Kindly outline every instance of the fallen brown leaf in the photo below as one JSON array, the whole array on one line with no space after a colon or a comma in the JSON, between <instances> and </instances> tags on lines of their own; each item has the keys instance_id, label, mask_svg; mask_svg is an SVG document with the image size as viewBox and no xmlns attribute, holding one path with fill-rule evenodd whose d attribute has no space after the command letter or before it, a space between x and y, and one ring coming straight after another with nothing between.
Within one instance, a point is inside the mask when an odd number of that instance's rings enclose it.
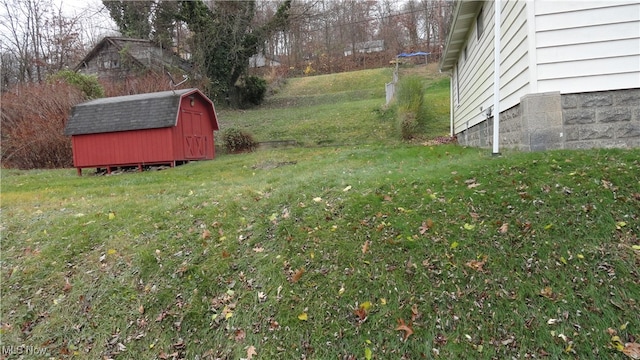
<instances>
[{"instance_id":1,"label":"fallen brown leaf","mask_svg":"<svg viewBox=\"0 0 640 360\"><path fill-rule=\"evenodd\" d=\"M486 264L487 256L483 256L483 261L473 260L468 261L465 265L479 272L484 272L483 266Z\"/></svg>"},{"instance_id":2,"label":"fallen brown leaf","mask_svg":"<svg viewBox=\"0 0 640 360\"><path fill-rule=\"evenodd\" d=\"M247 359L250 360L252 359L254 355L258 355L257 354L255 347L252 345L247 348Z\"/></svg>"},{"instance_id":3,"label":"fallen brown leaf","mask_svg":"<svg viewBox=\"0 0 640 360\"><path fill-rule=\"evenodd\" d=\"M468 187L470 189L480 186L482 184L476 183L475 182L473 183L468 184L467 188Z\"/></svg>"},{"instance_id":4,"label":"fallen brown leaf","mask_svg":"<svg viewBox=\"0 0 640 360\"><path fill-rule=\"evenodd\" d=\"M300 280L300 279L304 273L305 272L304 268L301 268L297 270L296 271L293 275L291 281L293 283L295 283Z\"/></svg>"},{"instance_id":5,"label":"fallen brown leaf","mask_svg":"<svg viewBox=\"0 0 640 360\"><path fill-rule=\"evenodd\" d=\"M178 352L175 352L171 354L168 354L163 351L158 355L159 358L164 360L171 359L175 359L179 356Z\"/></svg>"},{"instance_id":6,"label":"fallen brown leaf","mask_svg":"<svg viewBox=\"0 0 640 360\"><path fill-rule=\"evenodd\" d=\"M72 285L70 283L68 278L65 278L65 284L63 288L63 289L64 292L68 292L72 289Z\"/></svg>"},{"instance_id":7,"label":"fallen brown leaf","mask_svg":"<svg viewBox=\"0 0 640 360\"><path fill-rule=\"evenodd\" d=\"M444 335L440 333L438 333L435 337L433 342L439 346L441 346L446 345L446 344L448 341L447 337Z\"/></svg>"},{"instance_id":8,"label":"fallen brown leaf","mask_svg":"<svg viewBox=\"0 0 640 360\"><path fill-rule=\"evenodd\" d=\"M395 330L399 331L403 331L405 332L403 336L403 341L406 341L413 333L413 331L411 327L411 324L405 324L404 320L400 318L399 320L398 318L398 325Z\"/></svg>"},{"instance_id":9,"label":"fallen brown leaf","mask_svg":"<svg viewBox=\"0 0 640 360\"><path fill-rule=\"evenodd\" d=\"M425 220L427 221L423 221L421 226L419 229L420 234L423 235L430 229L431 229L433 225L433 221L430 219Z\"/></svg>"},{"instance_id":10,"label":"fallen brown leaf","mask_svg":"<svg viewBox=\"0 0 640 360\"><path fill-rule=\"evenodd\" d=\"M166 316L168 316L168 312L166 311L162 311L157 317L155 321L158 322L159 322L163 321Z\"/></svg>"},{"instance_id":11,"label":"fallen brown leaf","mask_svg":"<svg viewBox=\"0 0 640 360\"><path fill-rule=\"evenodd\" d=\"M551 287L548 286L546 287L540 291L540 295L547 298L552 299L552 300L556 298L556 296L553 292Z\"/></svg>"},{"instance_id":12,"label":"fallen brown leaf","mask_svg":"<svg viewBox=\"0 0 640 360\"><path fill-rule=\"evenodd\" d=\"M634 360L640 359L640 344L634 342L632 343L625 343L625 348L621 351L626 355L632 359L636 359Z\"/></svg>"},{"instance_id":13,"label":"fallen brown leaf","mask_svg":"<svg viewBox=\"0 0 640 360\"><path fill-rule=\"evenodd\" d=\"M366 254L368 250L370 245L370 241L368 240L366 241L365 242L362 247L362 253L365 254Z\"/></svg>"},{"instance_id":14,"label":"fallen brown leaf","mask_svg":"<svg viewBox=\"0 0 640 360\"><path fill-rule=\"evenodd\" d=\"M241 329L239 329L235 331L235 335L234 337L235 341L241 341L245 339L246 335L245 331Z\"/></svg>"},{"instance_id":15,"label":"fallen brown leaf","mask_svg":"<svg viewBox=\"0 0 640 360\"><path fill-rule=\"evenodd\" d=\"M416 319L420 317L420 315L417 304L413 304L411 309L412 313L412 318L411 316L412 322L416 320Z\"/></svg>"},{"instance_id":16,"label":"fallen brown leaf","mask_svg":"<svg viewBox=\"0 0 640 360\"><path fill-rule=\"evenodd\" d=\"M360 323L364 322L367 318L367 312L364 308L360 307L356 309L355 308L354 313L358 319L359 324Z\"/></svg>"}]
</instances>

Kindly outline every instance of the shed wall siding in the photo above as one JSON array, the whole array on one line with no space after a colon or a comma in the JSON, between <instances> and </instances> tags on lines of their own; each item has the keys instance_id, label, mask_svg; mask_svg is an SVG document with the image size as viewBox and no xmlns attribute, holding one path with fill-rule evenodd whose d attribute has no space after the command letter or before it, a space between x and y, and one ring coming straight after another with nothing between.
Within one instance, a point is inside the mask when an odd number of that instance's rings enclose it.
<instances>
[{"instance_id":1,"label":"shed wall siding","mask_svg":"<svg viewBox=\"0 0 640 360\"><path fill-rule=\"evenodd\" d=\"M101 166L173 161L171 128L163 128L122 132L81 135L76 135L72 137L74 153L74 167L97 167Z\"/></svg>"},{"instance_id":2,"label":"shed wall siding","mask_svg":"<svg viewBox=\"0 0 640 360\"><path fill-rule=\"evenodd\" d=\"M207 107L203 101L194 101L194 105L191 106L189 96L182 99L179 110L180 118L184 112L197 113L201 115L202 123L201 125L203 134L206 134L205 143L205 159L213 159L215 155L214 135L213 137L214 128L211 117L215 114L209 114ZM173 130L173 146L174 156L178 159L188 159L185 149L184 142L184 124L181 117L177 125Z\"/></svg>"},{"instance_id":3,"label":"shed wall siding","mask_svg":"<svg viewBox=\"0 0 640 360\"><path fill-rule=\"evenodd\" d=\"M539 92L559 91L563 93L575 93L640 87L640 4L636 1L603 2L579 1L535 1L535 12L538 88Z\"/></svg>"}]
</instances>

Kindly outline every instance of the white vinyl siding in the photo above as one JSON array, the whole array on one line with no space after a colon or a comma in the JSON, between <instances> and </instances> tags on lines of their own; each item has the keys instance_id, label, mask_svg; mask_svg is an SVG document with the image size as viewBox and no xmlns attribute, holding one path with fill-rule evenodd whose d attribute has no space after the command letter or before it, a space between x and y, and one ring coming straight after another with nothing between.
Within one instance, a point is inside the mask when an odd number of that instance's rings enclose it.
<instances>
[{"instance_id":1,"label":"white vinyl siding","mask_svg":"<svg viewBox=\"0 0 640 360\"><path fill-rule=\"evenodd\" d=\"M477 37L477 23L473 26L466 45L468 59L457 70L459 78L459 91L460 99L454 115L454 131L457 133L477 124L486 119L480 108L486 109L493 106L493 72L494 2L485 2L482 10L483 20L485 28L479 41ZM501 110L505 110L519 103L521 97L527 93L529 81L529 58L527 54L528 46L527 37L528 33L527 24L526 1L502 1L501 47L501 80L500 84Z\"/></svg>"},{"instance_id":2,"label":"white vinyl siding","mask_svg":"<svg viewBox=\"0 0 640 360\"><path fill-rule=\"evenodd\" d=\"M522 1L505 1L502 10L501 42L500 67L501 71L500 86L500 110L504 111L516 105L520 102L520 98L529 92L529 76L528 37L526 2Z\"/></svg>"},{"instance_id":3,"label":"white vinyl siding","mask_svg":"<svg viewBox=\"0 0 640 360\"><path fill-rule=\"evenodd\" d=\"M557 91L568 93L609 90L640 87L640 3L636 1L617 2L607 1L602 2L580 1L535 1L535 10L538 92Z\"/></svg>"},{"instance_id":4,"label":"white vinyl siding","mask_svg":"<svg viewBox=\"0 0 640 360\"><path fill-rule=\"evenodd\" d=\"M481 9L482 18L484 29L478 40L477 23L470 27L470 31L467 35L467 61L459 61L456 70L459 99L458 104L454 109L454 132L457 133L477 124L486 119L480 112L480 107L487 108L492 103L493 50L493 2L485 2Z\"/></svg>"},{"instance_id":5,"label":"white vinyl siding","mask_svg":"<svg viewBox=\"0 0 640 360\"><path fill-rule=\"evenodd\" d=\"M640 88L640 2L636 0L606 0L596 1L556 0L502 0L501 4L500 103L500 111L504 111L518 104L523 96L530 93L560 92L565 94L608 90ZM458 133L485 120L485 116L479 111L493 105L493 73L494 1L484 1L478 12L482 14L484 30L479 38L477 20L468 26L465 43L458 44L460 53L453 74L456 83L453 116L454 133Z\"/></svg>"}]
</instances>

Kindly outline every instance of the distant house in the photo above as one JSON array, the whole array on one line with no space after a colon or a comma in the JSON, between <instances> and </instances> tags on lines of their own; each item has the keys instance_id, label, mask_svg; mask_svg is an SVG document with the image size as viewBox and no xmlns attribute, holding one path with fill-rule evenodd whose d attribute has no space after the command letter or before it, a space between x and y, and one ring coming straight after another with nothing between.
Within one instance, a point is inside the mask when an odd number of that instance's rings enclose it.
<instances>
[{"instance_id":1,"label":"distant house","mask_svg":"<svg viewBox=\"0 0 640 360\"><path fill-rule=\"evenodd\" d=\"M454 10L454 17L440 65L440 70L451 75L451 131L461 144L484 147L493 146L494 151L502 146L527 150L538 150L564 148L620 147L640 147L640 4L637 0L571 1L458 1ZM494 48L498 47L500 54L496 65ZM493 127L496 116L499 120L497 129Z\"/></svg>"},{"instance_id":2,"label":"distant house","mask_svg":"<svg viewBox=\"0 0 640 360\"><path fill-rule=\"evenodd\" d=\"M117 167L134 166L142 170L145 165L162 164L175 165L186 161L213 159L215 155L214 131L219 129L214 104L198 89L179 90L97 99L77 105L73 108L64 133L72 137L73 157L74 164L80 176L83 168L106 168L108 172Z\"/></svg>"},{"instance_id":3,"label":"distant house","mask_svg":"<svg viewBox=\"0 0 640 360\"><path fill-rule=\"evenodd\" d=\"M105 37L92 49L76 67L75 71L85 74L95 75L101 78L121 78L127 75L134 74L147 70L154 70L163 73L167 71L176 70L187 73L191 71L192 65L170 50L162 48L149 40L115 37Z\"/></svg>"},{"instance_id":4,"label":"distant house","mask_svg":"<svg viewBox=\"0 0 640 360\"><path fill-rule=\"evenodd\" d=\"M273 67L280 66L281 63L276 56L261 54L263 53L261 53L254 55L249 59L249 66L252 68Z\"/></svg>"},{"instance_id":5,"label":"distant house","mask_svg":"<svg viewBox=\"0 0 640 360\"><path fill-rule=\"evenodd\" d=\"M372 41L360 42L347 46L344 51L344 56L349 56L355 53L368 53L381 52L385 50L384 45L384 40L370 40Z\"/></svg>"}]
</instances>

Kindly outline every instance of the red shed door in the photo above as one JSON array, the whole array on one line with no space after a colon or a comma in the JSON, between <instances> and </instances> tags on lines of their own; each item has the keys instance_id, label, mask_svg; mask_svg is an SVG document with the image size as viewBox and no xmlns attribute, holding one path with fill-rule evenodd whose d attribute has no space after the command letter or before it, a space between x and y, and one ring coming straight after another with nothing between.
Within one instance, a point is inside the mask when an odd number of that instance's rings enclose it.
<instances>
[{"instance_id":1,"label":"red shed door","mask_svg":"<svg viewBox=\"0 0 640 360\"><path fill-rule=\"evenodd\" d=\"M182 116L183 142L185 158L190 159L203 159L206 155L206 138L202 128L202 114L200 113L182 110Z\"/></svg>"}]
</instances>

